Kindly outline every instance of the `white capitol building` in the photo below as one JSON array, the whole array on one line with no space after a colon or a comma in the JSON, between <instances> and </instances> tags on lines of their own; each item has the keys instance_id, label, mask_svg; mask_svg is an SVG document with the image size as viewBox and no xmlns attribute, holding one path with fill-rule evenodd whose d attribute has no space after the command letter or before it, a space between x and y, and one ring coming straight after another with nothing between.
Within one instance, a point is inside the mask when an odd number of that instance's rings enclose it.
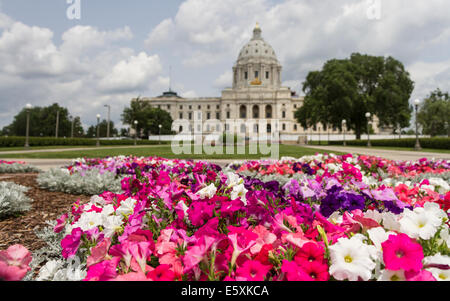
<instances>
[{"instance_id":1,"label":"white capitol building","mask_svg":"<svg viewBox=\"0 0 450 301\"><path fill-rule=\"evenodd\" d=\"M166 92L160 96L152 98L140 98L140 101L149 102L152 107L157 107L170 113L173 120L185 120L189 125L189 130L178 125L172 128L177 132L194 130L195 119L201 116L203 121L212 120L217 120L224 124L229 120L239 120L243 123L235 125L234 132L249 137L254 137L263 134L270 134L278 129L282 142L298 143L308 135L323 133L340 134L338 130L329 129L325 131L325 127L319 123L314 128L304 129L296 120L294 115L298 108L303 105L304 97L296 96L290 88L282 86L282 67L272 46L262 38L262 31L258 24L254 29L252 39L243 47L233 68L233 79L231 88L225 88L219 97L184 98L180 97L173 91ZM201 129L205 133L211 132L217 129L208 127ZM264 120L264 129L259 124L260 120ZM225 126L225 131L230 131L229 127Z\"/></svg>"}]
</instances>

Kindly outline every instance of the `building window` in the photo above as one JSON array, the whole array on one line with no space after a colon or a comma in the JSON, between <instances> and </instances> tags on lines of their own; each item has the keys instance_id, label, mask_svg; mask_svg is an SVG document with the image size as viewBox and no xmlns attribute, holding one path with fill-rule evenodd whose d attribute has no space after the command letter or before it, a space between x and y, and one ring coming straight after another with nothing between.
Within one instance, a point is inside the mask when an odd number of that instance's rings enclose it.
<instances>
[{"instance_id":1,"label":"building window","mask_svg":"<svg viewBox=\"0 0 450 301\"><path fill-rule=\"evenodd\" d=\"M189 120L192 120L192 112L189 112L188 116Z\"/></svg>"},{"instance_id":2,"label":"building window","mask_svg":"<svg viewBox=\"0 0 450 301\"><path fill-rule=\"evenodd\" d=\"M179 119L183 119L183 113L181 113L183 112L179 113Z\"/></svg>"},{"instance_id":3,"label":"building window","mask_svg":"<svg viewBox=\"0 0 450 301\"><path fill-rule=\"evenodd\" d=\"M201 110L201 105L198 105L198 110Z\"/></svg>"},{"instance_id":4,"label":"building window","mask_svg":"<svg viewBox=\"0 0 450 301\"><path fill-rule=\"evenodd\" d=\"M282 113L282 118L285 119L286 117L286 113L284 110Z\"/></svg>"},{"instance_id":5,"label":"building window","mask_svg":"<svg viewBox=\"0 0 450 301\"><path fill-rule=\"evenodd\" d=\"M252 111L253 115L252 113L254 119L259 119L260 114L259 111L259 107L260 106L256 105L254 106L253 107Z\"/></svg>"},{"instance_id":6,"label":"building window","mask_svg":"<svg viewBox=\"0 0 450 301\"><path fill-rule=\"evenodd\" d=\"M184 109L183 108L182 104L181 106L180 104L180 110Z\"/></svg>"},{"instance_id":7,"label":"building window","mask_svg":"<svg viewBox=\"0 0 450 301\"><path fill-rule=\"evenodd\" d=\"M247 109L245 105L241 105L240 108L240 118L242 119L246 119L247 117Z\"/></svg>"},{"instance_id":8,"label":"building window","mask_svg":"<svg viewBox=\"0 0 450 301\"><path fill-rule=\"evenodd\" d=\"M207 112L207 120L211 119L211 113L209 112Z\"/></svg>"},{"instance_id":9,"label":"building window","mask_svg":"<svg viewBox=\"0 0 450 301\"><path fill-rule=\"evenodd\" d=\"M248 77L248 72L245 72L244 75L244 77L247 81Z\"/></svg>"},{"instance_id":10,"label":"building window","mask_svg":"<svg viewBox=\"0 0 450 301\"><path fill-rule=\"evenodd\" d=\"M227 119L228 119L232 118L230 117L230 113L231 112L227 111Z\"/></svg>"},{"instance_id":11,"label":"building window","mask_svg":"<svg viewBox=\"0 0 450 301\"><path fill-rule=\"evenodd\" d=\"M267 119L271 119L272 117L272 107L271 105L267 105L266 108L266 117Z\"/></svg>"},{"instance_id":12,"label":"building window","mask_svg":"<svg viewBox=\"0 0 450 301\"><path fill-rule=\"evenodd\" d=\"M266 79L269 79L269 72L267 70L266 75Z\"/></svg>"},{"instance_id":13,"label":"building window","mask_svg":"<svg viewBox=\"0 0 450 301\"><path fill-rule=\"evenodd\" d=\"M220 112L216 112L216 119L219 120L220 120Z\"/></svg>"},{"instance_id":14,"label":"building window","mask_svg":"<svg viewBox=\"0 0 450 301\"><path fill-rule=\"evenodd\" d=\"M180 126L179 128L179 132L183 132L183 126Z\"/></svg>"},{"instance_id":15,"label":"building window","mask_svg":"<svg viewBox=\"0 0 450 301\"><path fill-rule=\"evenodd\" d=\"M220 110L220 105L217 105L216 108L218 110Z\"/></svg>"},{"instance_id":16,"label":"building window","mask_svg":"<svg viewBox=\"0 0 450 301\"><path fill-rule=\"evenodd\" d=\"M171 105L167 105L168 110L172 109L171 108Z\"/></svg>"},{"instance_id":17,"label":"building window","mask_svg":"<svg viewBox=\"0 0 450 301\"><path fill-rule=\"evenodd\" d=\"M258 133L259 132L259 128L258 124L255 124L254 127L254 133Z\"/></svg>"},{"instance_id":18,"label":"building window","mask_svg":"<svg viewBox=\"0 0 450 301\"><path fill-rule=\"evenodd\" d=\"M259 71L255 71L255 79L258 78L259 78Z\"/></svg>"},{"instance_id":19,"label":"building window","mask_svg":"<svg viewBox=\"0 0 450 301\"><path fill-rule=\"evenodd\" d=\"M297 128L297 124L294 125L294 130L297 131L298 127Z\"/></svg>"},{"instance_id":20,"label":"building window","mask_svg":"<svg viewBox=\"0 0 450 301\"><path fill-rule=\"evenodd\" d=\"M193 109L192 108L192 105L189 105L189 110Z\"/></svg>"},{"instance_id":21,"label":"building window","mask_svg":"<svg viewBox=\"0 0 450 301\"><path fill-rule=\"evenodd\" d=\"M283 123L282 126L282 130L285 131L286 131L286 124Z\"/></svg>"},{"instance_id":22,"label":"building window","mask_svg":"<svg viewBox=\"0 0 450 301\"><path fill-rule=\"evenodd\" d=\"M209 110L210 109L210 105L207 105L207 109Z\"/></svg>"},{"instance_id":23,"label":"building window","mask_svg":"<svg viewBox=\"0 0 450 301\"><path fill-rule=\"evenodd\" d=\"M243 124L241 126L240 132L242 133L246 133L246 126L247 125Z\"/></svg>"},{"instance_id":24,"label":"building window","mask_svg":"<svg viewBox=\"0 0 450 301\"><path fill-rule=\"evenodd\" d=\"M295 110L297 107L296 103L294 106Z\"/></svg>"},{"instance_id":25,"label":"building window","mask_svg":"<svg viewBox=\"0 0 450 301\"><path fill-rule=\"evenodd\" d=\"M272 129L271 124L267 124L267 133L271 133L272 131Z\"/></svg>"},{"instance_id":26,"label":"building window","mask_svg":"<svg viewBox=\"0 0 450 301\"><path fill-rule=\"evenodd\" d=\"M161 105L156 106L159 108L157 109L161 109Z\"/></svg>"}]
</instances>

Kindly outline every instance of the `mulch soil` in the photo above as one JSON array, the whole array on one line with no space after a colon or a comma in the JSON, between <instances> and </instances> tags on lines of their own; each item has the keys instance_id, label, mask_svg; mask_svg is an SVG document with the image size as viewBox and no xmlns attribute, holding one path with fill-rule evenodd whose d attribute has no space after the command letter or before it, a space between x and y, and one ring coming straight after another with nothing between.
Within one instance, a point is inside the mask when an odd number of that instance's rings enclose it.
<instances>
[{"instance_id":1,"label":"mulch soil","mask_svg":"<svg viewBox=\"0 0 450 301\"><path fill-rule=\"evenodd\" d=\"M83 204L88 202L90 198L89 196L72 195L59 192L52 192L40 189L36 182L37 174L0 174L0 181L7 182L12 182L30 188L26 195L32 199L32 209L17 217L10 217L0 221L0 250L5 250L10 246L16 244L21 244L31 251L36 251L46 244L35 235L35 230L39 230L48 226L45 221L53 221L59 218L61 215L70 211L73 204L78 200Z\"/></svg>"}]
</instances>

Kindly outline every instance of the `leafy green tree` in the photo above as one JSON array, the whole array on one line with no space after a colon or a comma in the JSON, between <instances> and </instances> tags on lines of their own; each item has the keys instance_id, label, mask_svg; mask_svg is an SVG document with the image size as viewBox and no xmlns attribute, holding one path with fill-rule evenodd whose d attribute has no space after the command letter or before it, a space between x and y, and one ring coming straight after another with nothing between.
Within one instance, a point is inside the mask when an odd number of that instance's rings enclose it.
<instances>
[{"instance_id":1,"label":"leafy green tree","mask_svg":"<svg viewBox=\"0 0 450 301\"><path fill-rule=\"evenodd\" d=\"M130 107L125 108L122 114L122 123L130 125L134 130L134 121L137 120L138 122L137 127L138 133L140 133L145 137L152 134L155 135L159 134L159 129L159 125L162 125L161 131L160 133L163 135L173 134L171 128L173 121L169 113L161 109L157 108L152 108L149 103L138 98L131 101Z\"/></svg>"},{"instance_id":2,"label":"leafy green tree","mask_svg":"<svg viewBox=\"0 0 450 301\"><path fill-rule=\"evenodd\" d=\"M30 111L30 127L29 132L30 136L54 137L56 134L56 123L58 111L59 111L58 133L58 137L70 137L71 133L71 122L69 118L69 113L67 108L61 107L56 103L47 107L33 107ZM13 122L2 130L3 134L11 136L26 136L26 123L27 113L26 109L22 109L14 118Z\"/></svg>"},{"instance_id":3,"label":"leafy green tree","mask_svg":"<svg viewBox=\"0 0 450 301\"><path fill-rule=\"evenodd\" d=\"M99 123L99 132L101 139L103 136L103 138L107 137L107 129L108 121L105 119ZM97 125L93 125L88 128L88 130L86 136L89 138L96 137L97 133ZM118 135L118 131L116 127L115 129L114 122L110 120L110 137L113 137Z\"/></svg>"},{"instance_id":4,"label":"leafy green tree","mask_svg":"<svg viewBox=\"0 0 450 301\"><path fill-rule=\"evenodd\" d=\"M309 73L303 85L303 90L305 94L305 101L303 106L295 113L295 117L303 127L308 128L313 126L319 122L323 124L325 128L330 126L335 128L342 129L342 120L346 118L348 130L354 130L359 140L362 133L367 132L367 121L364 113L369 112L378 117L380 126L393 126L400 125L404 127L408 126L411 115L411 109L409 105L409 99L414 87L408 73L400 62L391 57L377 57L355 53L348 59L335 59L327 61L321 71L313 71Z\"/></svg>"},{"instance_id":5,"label":"leafy green tree","mask_svg":"<svg viewBox=\"0 0 450 301\"><path fill-rule=\"evenodd\" d=\"M418 122L423 128L423 134L428 135L434 136L441 135L448 135L448 130L445 123L450 124L450 97L448 92L443 93L440 89L436 89L426 98L418 113Z\"/></svg>"}]
</instances>

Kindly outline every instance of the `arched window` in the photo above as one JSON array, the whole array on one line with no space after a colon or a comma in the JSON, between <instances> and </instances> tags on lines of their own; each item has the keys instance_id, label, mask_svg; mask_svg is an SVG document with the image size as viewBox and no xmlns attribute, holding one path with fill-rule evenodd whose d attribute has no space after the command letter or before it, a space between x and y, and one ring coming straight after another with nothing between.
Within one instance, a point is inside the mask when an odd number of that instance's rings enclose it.
<instances>
[{"instance_id":1,"label":"arched window","mask_svg":"<svg viewBox=\"0 0 450 301\"><path fill-rule=\"evenodd\" d=\"M271 105L267 105L266 108L266 117L267 119L271 119L272 117L272 107Z\"/></svg>"},{"instance_id":2,"label":"arched window","mask_svg":"<svg viewBox=\"0 0 450 301\"><path fill-rule=\"evenodd\" d=\"M242 119L246 119L247 117L247 109L245 105L241 105L240 108L240 118Z\"/></svg>"},{"instance_id":3,"label":"arched window","mask_svg":"<svg viewBox=\"0 0 450 301\"><path fill-rule=\"evenodd\" d=\"M255 119L259 119L260 118L259 107L258 105L254 105L252 110L253 114L253 118Z\"/></svg>"},{"instance_id":4,"label":"arched window","mask_svg":"<svg viewBox=\"0 0 450 301\"><path fill-rule=\"evenodd\" d=\"M272 132L272 128L271 124L267 124L267 133L271 133Z\"/></svg>"}]
</instances>

